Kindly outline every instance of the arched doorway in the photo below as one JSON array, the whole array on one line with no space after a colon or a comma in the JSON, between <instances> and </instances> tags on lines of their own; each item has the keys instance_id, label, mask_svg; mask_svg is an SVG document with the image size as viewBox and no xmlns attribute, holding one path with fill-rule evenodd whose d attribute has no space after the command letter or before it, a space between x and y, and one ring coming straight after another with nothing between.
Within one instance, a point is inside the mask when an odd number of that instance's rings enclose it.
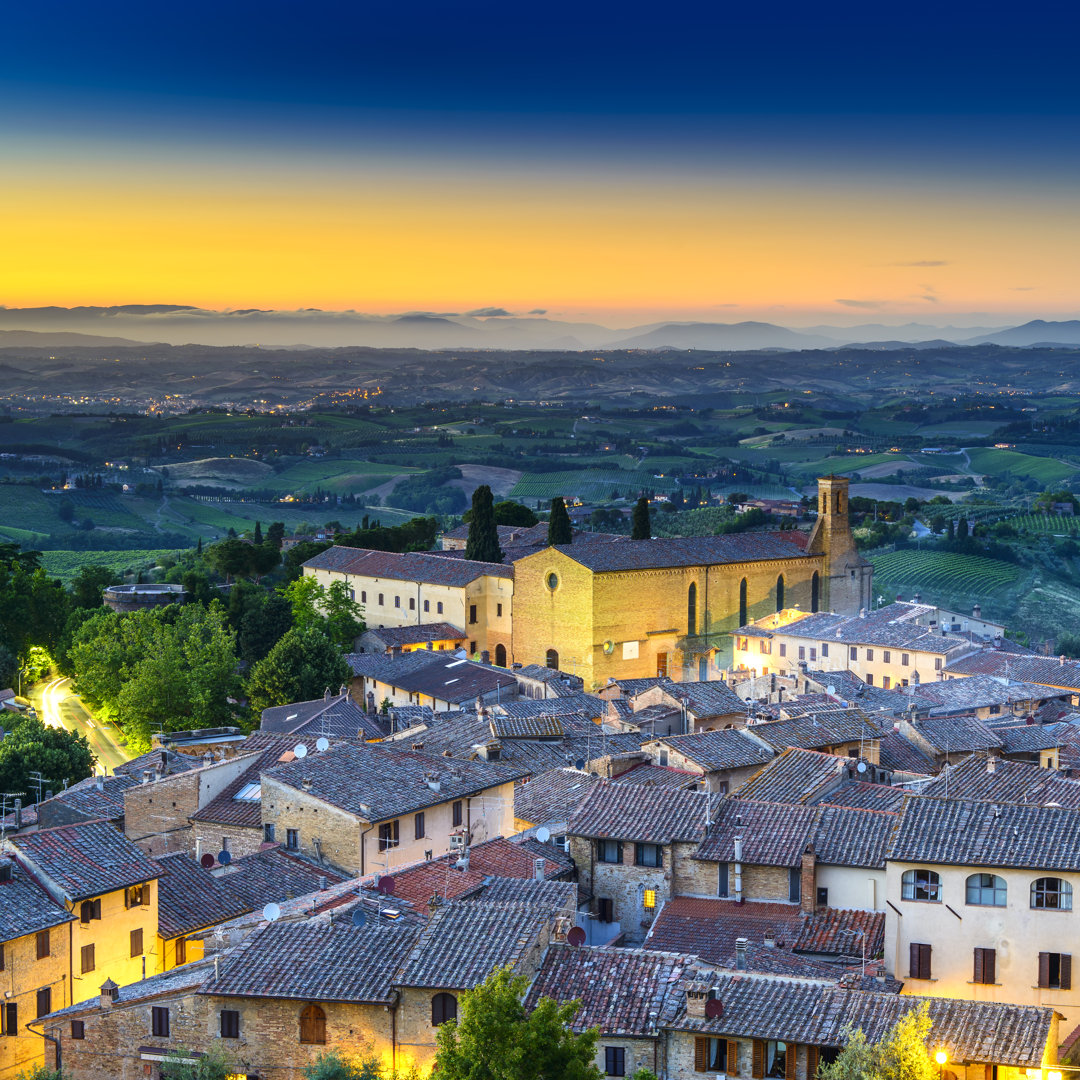
<instances>
[{"instance_id":1,"label":"arched doorway","mask_svg":"<svg viewBox=\"0 0 1080 1080\"><path fill-rule=\"evenodd\" d=\"M776 606L775 610L778 612L782 611L784 604L785 584L783 574L779 574L777 579L776 586Z\"/></svg>"},{"instance_id":2,"label":"arched doorway","mask_svg":"<svg viewBox=\"0 0 1080 1080\"><path fill-rule=\"evenodd\" d=\"M559 656L557 651L553 649L548 649L546 655L546 666L551 669L559 669Z\"/></svg>"},{"instance_id":3,"label":"arched doorway","mask_svg":"<svg viewBox=\"0 0 1080 1080\"><path fill-rule=\"evenodd\" d=\"M748 621L748 583L746 578L743 578L740 583L739 592L739 626L745 626Z\"/></svg>"},{"instance_id":4,"label":"arched doorway","mask_svg":"<svg viewBox=\"0 0 1080 1080\"><path fill-rule=\"evenodd\" d=\"M696 583L691 583L688 589L687 608L687 632L688 636L694 636L697 632L696 606L697 596L697 592Z\"/></svg>"},{"instance_id":5,"label":"arched doorway","mask_svg":"<svg viewBox=\"0 0 1080 1080\"><path fill-rule=\"evenodd\" d=\"M819 576L818 572L814 572L811 581L811 612L817 612L819 609L819 593L820 589L819 582Z\"/></svg>"},{"instance_id":6,"label":"arched doorway","mask_svg":"<svg viewBox=\"0 0 1080 1080\"><path fill-rule=\"evenodd\" d=\"M506 648L502 643L496 645L495 652L495 662L497 666L504 667L506 666Z\"/></svg>"}]
</instances>

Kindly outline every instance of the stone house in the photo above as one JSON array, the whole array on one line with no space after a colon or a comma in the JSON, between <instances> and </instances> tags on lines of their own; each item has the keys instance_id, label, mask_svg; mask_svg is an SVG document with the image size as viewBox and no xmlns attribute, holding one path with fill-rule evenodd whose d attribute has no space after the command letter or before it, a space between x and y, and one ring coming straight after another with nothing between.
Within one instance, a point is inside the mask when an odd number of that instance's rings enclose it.
<instances>
[{"instance_id":1,"label":"stone house","mask_svg":"<svg viewBox=\"0 0 1080 1080\"><path fill-rule=\"evenodd\" d=\"M456 653L433 653L422 651L400 655L350 654L346 657L354 673L350 688L353 698L371 713L382 707L384 702L389 702L389 708L425 706L438 713L488 705L514 700L517 696L517 682L509 672L487 664L474 662Z\"/></svg>"},{"instance_id":2,"label":"stone house","mask_svg":"<svg viewBox=\"0 0 1080 1080\"><path fill-rule=\"evenodd\" d=\"M643 744L642 749L656 764L677 768L700 775L709 791L724 795L736 790L776 756L776 751L769 743L758 738L752 729L734 728L729 730L703 731L691 734L660 738Z\"/></svg>"},{"instance_id":3,"label":"stone house","mask_svg":"<svg viewBox=\"0 0 1080 1080\"><path fill-rule=\"evenodd\" d=\"M747 706L723 681L701 681L685 680L676 684L667 679L633 696L634 714L653 706L663 705L679 711L682 721L678 734L705 731L714 731L743 726L746 722Z\"/></svg>"},{"instance_id":4,"label":"stone house","mask_svg":"<svg viewBox=\"0 0 1080 1080\"><path fill-rule=\"evenodd\" d=\"M335 695L328 688L322 698L263 709L260 718L260 731L274 733L281 736L336 737L377 741L391 732L387 717L367 712L354 701L348 688L343 685Z\"/></svg>"},{"instance_id":5,"label":"stone house","mask_svg":"<svg viewBox=\"0 0 1080 1080\"><path fill-rule=\"evenodd\" d=\"M696 869L690 858L705 834L713 797L704 793L604 782L593 788L571 816L567 826L570 853L577 867L580 888L596 921L596 933L605 940L622 931L628 941L642 942L662 902L687 890L691 882L684 879L685 869Z\"/></svg>"},{"instance_id":6,"label":"stone house","mask_svg":"<svg viewBox=\"0 0 1080 1080\"><path fill-rule=\"evenodd\" d=\"M449 623L440 621L398 626L390 626L367 630L356 640L357 652L389 653L394 651L409 652L420 650L445 651L455 651L466 646L469 638L465 631Z\"/></svg>"}]
</instances>

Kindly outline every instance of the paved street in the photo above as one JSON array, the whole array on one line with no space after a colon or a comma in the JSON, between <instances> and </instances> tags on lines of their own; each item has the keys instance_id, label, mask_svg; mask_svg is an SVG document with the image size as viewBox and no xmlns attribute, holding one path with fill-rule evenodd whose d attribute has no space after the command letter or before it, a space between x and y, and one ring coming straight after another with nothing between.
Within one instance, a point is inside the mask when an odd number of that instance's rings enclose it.
<instances>
[{"instance_id":1,"label":"paved street","mask_svg":"<svg viewBox=\"0 0 1080 1080\"><path fill-rule=\"evenodd\" d=\"M119 745L115 729L98 721L83 702L70 691L71 678L57 678L34 686L26 693L46 725L80 732L86 736L97 759L96 772L110 773L119 765L130 759L130 755Z\"/></svg>"}]
</instances>

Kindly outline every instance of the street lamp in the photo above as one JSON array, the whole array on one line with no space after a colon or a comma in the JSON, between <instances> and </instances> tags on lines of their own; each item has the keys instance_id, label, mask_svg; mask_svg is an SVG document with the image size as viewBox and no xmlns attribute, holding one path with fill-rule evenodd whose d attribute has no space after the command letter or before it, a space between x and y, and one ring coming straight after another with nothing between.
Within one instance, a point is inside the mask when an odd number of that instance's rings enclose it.
<instances>
[{"instance_id":1,"label":"street lamp","mask_svg":"<svg viewBox=\"0 0 1080 1080\"><path fill-rule=\"evenodd\" d=\"M948 1054L943 1048L939 1048L934 1055L934 1060L939 1066L939 1078L943 1077L944 1066L948 1060Z\"/></svg>"}]
</instances>

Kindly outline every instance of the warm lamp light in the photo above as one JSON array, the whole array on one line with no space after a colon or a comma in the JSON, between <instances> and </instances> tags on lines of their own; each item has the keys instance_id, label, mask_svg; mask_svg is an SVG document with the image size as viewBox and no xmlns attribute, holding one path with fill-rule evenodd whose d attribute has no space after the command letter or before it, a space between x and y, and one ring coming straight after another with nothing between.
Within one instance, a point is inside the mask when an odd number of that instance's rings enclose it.
<instances>
[{"instance_id":1,"label":"warm lamp light","mask_svg":"<svg viewBox=\"0 0 1080 1080\"><path fill-rule=\"evenodd\" d=\"M1046 1080L1062 1080L1063 1075L1061 1071L1055 1070L1051 1070L1046 1073Z\"/></svg>"},{"instance_id":2,"label":"warm lamp light","mask_svg":"<svg viewBox=\"0 0 1080 1080\"><path fill-rule=\"evenodd\" d=\"M942 1067L948 1060L948 1055L946 1051L942 1049L940 1049L934 1053L934 1061ZM1048 1080L1052 1080L1053 1079L1048 1077Z\"/></svg>"}]
</instances>

